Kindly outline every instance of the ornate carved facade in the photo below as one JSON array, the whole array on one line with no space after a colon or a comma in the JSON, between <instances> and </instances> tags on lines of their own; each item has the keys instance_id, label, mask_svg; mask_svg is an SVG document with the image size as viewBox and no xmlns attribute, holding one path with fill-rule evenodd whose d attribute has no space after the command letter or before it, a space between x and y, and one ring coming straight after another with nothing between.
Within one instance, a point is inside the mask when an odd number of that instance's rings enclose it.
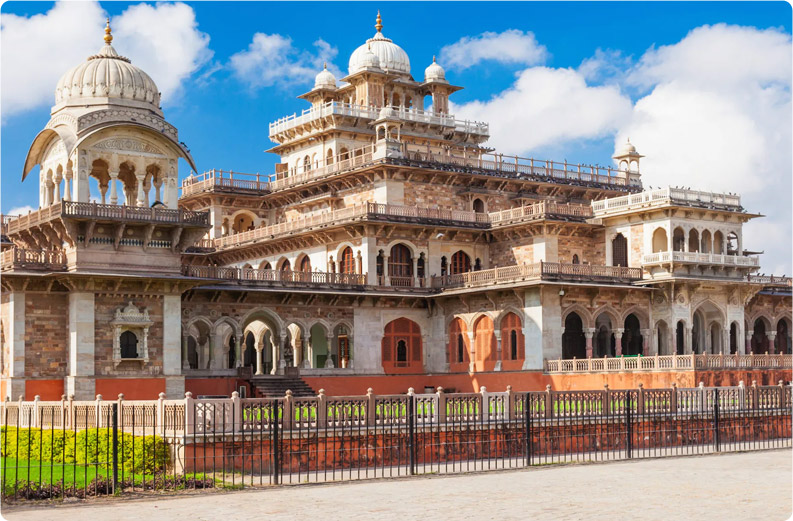
<instances>
[{"instance_id":1,"label":"ornate carved facade","mask_svg":"<svg viewBox=\"0 0 793 521\"><path fill-rule=\"evenodd\" d=\"M271 151L282 158L271 177L213 170L185 178L179 195L177 161L181 157L195 168L174 127L164 121L154 81L114 51L108 27L104 49L62 77L49 125L34 139L22 175L39 165L40 210L3 220L2 372L4 396L77 394L81 398L101 394L152 397L159 393L226 394L242 383L295 373L317 385L358 392L373 381L430 385L509 376L514 385L535 386L556 360L691 355L790 354L791 309L790 278L758 277L759 257L743 248L742 224L758 216L743 209L739 196L669 188L644 192L639 167L641 156L629 142L615 155L616 169L503 156L486 147L488 124L459 120L449 113L448 97L461 88L450 84L434 58L420 82L412 76L408 55L383 34L379 16L375 35L352 54L347 75L339 81L326 68L318 74L313 89L302 96L312 107L270 124ZM101 62L119 72L109 82L86 87ZM790 356L763 359L764 363L790 366Z\"/></svg>"}]
</instances>

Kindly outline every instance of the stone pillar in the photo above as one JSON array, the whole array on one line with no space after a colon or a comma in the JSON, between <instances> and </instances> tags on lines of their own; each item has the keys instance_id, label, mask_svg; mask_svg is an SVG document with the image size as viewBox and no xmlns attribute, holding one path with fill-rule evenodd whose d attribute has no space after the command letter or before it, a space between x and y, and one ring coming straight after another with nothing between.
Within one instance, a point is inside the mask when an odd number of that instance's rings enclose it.
<instances>
[{"instance_id":1,"label":"stone pillar","mask_svg":"<svg viewBox=\"0 0 793 521\"><path fill-rule=\"evenodd\" d=\"M145 206L145 196L143 183L145 178L145 172L143 173L136 173L135 178L136 176L137 182L137 206L141 207Z\"/></svg>"},{"instance_id":2,"label":"stone pillar","mask_svg":"<svg viewBox=\"0 0 793 521\"><path fill-rule=\"evenodd\" d=\"M418 257L414 256L412 260L413 265L412 268L412 275L414 280L413 282L415 287L419 287L418 268Z\"/></svg>"},{"instance_id":3,"label":"stone pillar","mask_svg":"<svg viewBox=\"0 0 793 521\"><path fill-rule=\"evenodd\" d=\"M259 376L264 374L263 369L263 353L262 355L263 348L260 344L258 339L254 339L254 347L256 355L256 368L255 375Z\"/></svg>"},{"instance_id":4,"label":"stone pillar","mask_svg":"<svg viewBox=\"0 0 793 521\"><path fill-rule=\"evenodd\" d=\"M288 338L286 334L282 334L280 337L280 340L278 344L278 361L277 368L278 366L277 374L284 374L286 365L285 349Z\"/></svg>"},{"instance_id":5,"label":"stone pillar","mask_svg":"<svg viewBox=\"0 0 793 521\"><path fill-rule=\"evenodd\" d=\"M622 356L622 347L621 343L622 337L624 333L624 328L617 328L613 330L615 341L615 352L617 357Z\"/></svg>"},{"instance_id":6,"label":"stone pillar","mask_svg":"<svg viewBox=\"0 0 793 521\"><path fill-rule=\"evenodd\" d=\"M182 371L190 369L189 360L189 352L188 350L189 336L184 334L182 336Z\"/></svg>"},{"instance_id":7,"label":"stone pillar","mask_svg":"<svg viewBox=\"0 0 793 521\"><path fill-rule=\"evenodd\" d=\"M185 387L184 377L182 373L182 348L180 340L181 334L181 318L182 314L180 294L163 295L163 326L162 353L163 373L166 379L166 397L170 399L178 399L184 397Z\"/></svg>"},{"instance_id":8,"label":"stone pillar","mask_svg":"<svg viewBox=\"0 0 793 521\"><path fill-rule=\"evenodd\" d=\"M746 340L745 345L745 354L749 354L752 353L752 349L751 342L754 332L753 330L747 330L745 340Z\"/></svg>"},{"instance_id":9,"label":"stone pillar","mask_svg":"<svg viewBox=\"0 0 793 521\"><path fill-rule=\"evenodd\" d=\"M72 191L71 185L71 181L73 176L73 172L71 167L67 166L64 175L64 188L63 201L70 201L72 198L71 189Z\"/></svg>"},{"instance_id":10,"label":"stone pillar","mask_svg":"<svg viewBox=\"0 0 793 521\"><path fill-rule=\"evenodd\" d=\"M469 340L469 372L472 373L475 371L475 339L473 331L467 331L467 335Z\"/></svg>"},{"instance_id":11,"label":"stone pillar","mask_svg":"<svg viewBox=\"0 0 793 521\"><path fill-rule=\"evenodd\" d=\"M494 369L496 371L502 371L502 364L503 356L502 345L501 330L494 330L494 335L496 339L496 361Z\"/></svg>"},{"instance_id":12,"label":"stone pillar","mask_svg":"<svg viewBox=\"0 0 793 521\"><path fill-rule=\"evenodd\" d=\"M62 180L63 176L56 171L53 175L54 199L54 203L60 203L61 199L60 188L60 183Z\"/></svg>"},{"instance_id":13,"label":"stone pillar","mask_svg":"<svg viewBox=\"0 0 793 521\"><path fill-rule=\"evenodd\" d=\"M7 338L10 344L7 363L9 377L6 389L6 397L18 400L20 396L25 397L25 352L26 322L25 317L26 293L15 291L7 295L7 302L3 304L10 307L9 320L7 324Z\"/></svg>"},{"instance_id":14,"label":"stone pillar","mask_svg":"<svg viewBox=\"0 0 793 521\"><path fill-rule=\"evenodd\" d=\"M67 395L74 395L75 399L80 400L96 399L94 374L95 354L95 297L93 292L70 292L69 297L69 351L67 385Z\"/></svg>"},{"instance_id":15,"label":"stone pillar","mask_svg":"<svg viewBox=\"0 0 793 521\"><path fill-rule=\"evenodd\" d=\"M693 332L693 328L685 327L685 345L684 354L694 354L693 347L693 338L692 334Z\"/></svg>"},{"instance_id":16,"label":"stone pillar","mask_svg":"<svg viewBox=\"0 0 793 521\"><path fill-rule=\"evenodd\" d=\"M110 181L110 204L114 205L118 205L117 183L119 172L117 171L109 171Z\"/></svg>"},{"instance_id":17,"label":"stone pillar","mask_svg":"<svg viewBox=\"0 0 793 521\"><path fill-rule=\"evenodd\" d=\"M325 368L335 368L337 364L333 362L333 355L335 354L338 361L338 347L335 342L335 338L333 335L329 335L326 340L327 342L328 357L326 358Z\"/></svg>"},{"instance_id":18,"label":"stone pillar","mask_svg":"<svg viewBox=\"0 0 793 521\"><path fill-rule=\"evenodd\" d=\"M645 356L657 353L657 342L654 342L653 333L653 329L641 329L642 339L642 350L643 356Z\"/></svg>"},{"instance_id":19,"label":"stone pillar","mask_svg":"<svg viewBox=\"0 0 793 521\"><path fill-rule=\"evenodd\" d=\"M684 240L683 251L688 253L689 249L689 242L690 230L685 230L684 233Z\"/></svg>"},{"instance_id":20,"label":"stone pillar","mask_svg":"<svg viewBox=\"0 0 793 521\"><path fill-rule=\"evenodd\" d=\"M593 337L596 330L595 328L584 328L584 334L586 342L586 354L587 358L593 358Z\"/></svg>"},{"instance_id":21,"label":"stone pillar","mask_svg":"<svg viewBox=\"0 0 793 521\"><path fill-rule=\"evenodd\" d=\"M388 286L390 286L389 265L389 256L384 255L383 258L383 278L384 282L383 285Z\"/></svg>"},{"instance_id":22,"label":"stone pillar","mask_svg":"<svg viewBox=\"0 0 793 521\"><path fill-rule=\"evenodd\" d=\"M278 356L280 348L273 339L273 335L271 333L270 338L270 347L269 345L271 355L272 367L269 373L273 375L277 374L279 361L280 357Z\"/></svg>"},{"instance_id":23,"label":"stone pillar","mask_svg":"<svg viewBox=\"0 0 793 521\"><path fill-rule=\"evenodd\" d=\"M767 331L766 334L769 343L768 352L770 354L775 354L776 352L775 340L777 333L776 331Z\"/></svg>"},{"instance_id":24,"label":"stone pillar","mask_svg":"<svg viewBox=\"0 0 793 521\"><path fill-rule=\"evenodd\" d=\"M243 366L243 348L242 350L243 339L242 335L235 335L235 347L236 351L235 356L235 366L238 368Z\"/></svg>"}]
</instances>

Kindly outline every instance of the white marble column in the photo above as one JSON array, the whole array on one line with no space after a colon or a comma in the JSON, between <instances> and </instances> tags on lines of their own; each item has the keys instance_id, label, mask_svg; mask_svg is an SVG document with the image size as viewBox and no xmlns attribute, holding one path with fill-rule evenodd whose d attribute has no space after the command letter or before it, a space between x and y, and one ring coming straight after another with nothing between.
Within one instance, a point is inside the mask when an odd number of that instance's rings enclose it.
<instances>
[{"instance_id":1,"label":"white marble column","mask_svg":"<svg viewBox=\"0 0 793 521\"><path fill-rule=\"evenodd\" d=\"M258 339L255 339L254 343L254 347L256 355L256 368L255 375L264 375L263 366L263 353L262 355L263 348L260 344Z\"/></svg>"}]
</instances>

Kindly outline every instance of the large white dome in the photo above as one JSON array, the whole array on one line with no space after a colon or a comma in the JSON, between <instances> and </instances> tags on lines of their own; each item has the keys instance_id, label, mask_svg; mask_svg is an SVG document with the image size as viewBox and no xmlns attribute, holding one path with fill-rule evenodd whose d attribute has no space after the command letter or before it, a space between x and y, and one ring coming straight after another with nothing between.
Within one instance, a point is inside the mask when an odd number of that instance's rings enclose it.
<instances>
[{"instance_id":1,"label":"large white dome","mask_svg":"<svg viewBox=\"0 0 793 521\"><path fill-rule=\"evenodd\" d=\"M159 110L160 98L159 90L151 77L141 69L131 64L129 59L119 55L111 45L112 37L108 23L105 36L105 44L96 55L90 56L87 61L67 71L57 83L55 97L56 105L71 99L96 97L105 98L117 98L147 102Z\"/></svg>"},{"instance_id":2,"label":"large white dome","mask_svg":"<svg viewBox=\"0 0 793 521\"><path fill-rule=\"evenodd\" d=\"M350 57L348 67L349 74L352 74L364 68L364 56L369 50L379 58L379 64L380 68L387 72L394 72L410 74L410 62L407 53L400 47L384 36L381 31L382 27L381 18L379 12L378 13L376 28L377 30L376 34L365 43L357 48Z\"/></svg>"}]
</instances>

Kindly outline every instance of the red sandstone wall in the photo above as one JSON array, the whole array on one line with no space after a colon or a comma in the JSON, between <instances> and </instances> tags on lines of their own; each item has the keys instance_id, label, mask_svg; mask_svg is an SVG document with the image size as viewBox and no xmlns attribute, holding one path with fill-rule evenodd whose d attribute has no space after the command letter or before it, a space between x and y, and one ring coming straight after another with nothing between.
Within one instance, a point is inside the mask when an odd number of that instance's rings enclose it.
<instances>
[{"instance_id":1,"label":"red sandstone wall","mask_svg":"<svg viewBox=\"0 0 793 521\"><path fill-rule=\"evenodd\" d=\"M25 375L29 377L52 377L61 378L66 375L68 355L68 295L56 293L37 293L29 292L25 296ZM26 395L31 394L26 389ZM60 392L56 399L60 399Z\"/></svg>"},{"instance_id":2,"label":"red sandstone wall","mask_svg":"<svg viewBox=\"0 0 793 521\"><path fill-rule=\"evenodd\" d=\"M165 378L127 378L101 379L97 378L96 383L96 394L101 394L105 400L112 400L117 399L119 393L124 393L124 399L131 400L153 400L159 398L159 393L165 392Z\"/></svg>"}]
</instances>

